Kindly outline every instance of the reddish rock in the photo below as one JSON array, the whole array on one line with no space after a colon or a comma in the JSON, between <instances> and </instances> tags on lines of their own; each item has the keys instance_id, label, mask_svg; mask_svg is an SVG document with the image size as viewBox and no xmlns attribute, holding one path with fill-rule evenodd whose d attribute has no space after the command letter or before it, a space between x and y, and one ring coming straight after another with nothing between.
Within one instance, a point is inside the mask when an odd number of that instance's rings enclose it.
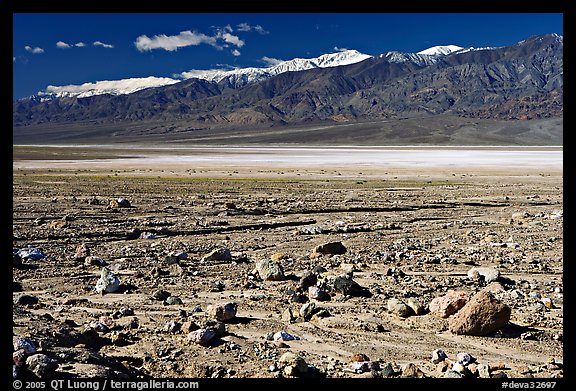
<instances>
[{"instance_id":1,"label":"reddish rock","mask_svg":"<svg viewBox=\"0 0 576 391\"><path fill-rule=\"evenodd\" d=\"M366 355L362 353L356 353L352 355L349 360L351 362L359 362L370 361L369 357Z\"/></svg>"},{"instance_id":2,"label":"reddish rock","mask_svg":"<svg viewBox=\"0 0 576 391\"><path fill-rule=\"evenodd\" d=\"M229 303L215 304L208 305L206 311L209 316L214 319L220 321L227 321L232 319L236 316L237 308L237 304L232 302L227 302Z\"/></svg>"},{"instance_id":3,"label":"reddish rock","mask_svg":"<svg viewBox=\"0 0 576 391\"><path fill-rule=\"evenodd\" d=\"M468 293L463 291L458 291L450 290L443 296L435 298L430 302L429 307L430 312L436 316L443 318L446 318L455 313L459 310L465 305L468 300Z\"/></svg>"}]
</instances>

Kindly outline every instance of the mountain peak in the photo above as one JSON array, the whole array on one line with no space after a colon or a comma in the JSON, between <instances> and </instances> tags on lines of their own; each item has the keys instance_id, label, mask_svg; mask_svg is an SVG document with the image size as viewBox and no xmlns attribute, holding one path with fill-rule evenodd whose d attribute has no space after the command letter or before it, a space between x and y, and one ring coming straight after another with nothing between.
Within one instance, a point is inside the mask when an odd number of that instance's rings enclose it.
<instances>
[{"instance_id":1,"label":"mountain peak","mask_svg":"<svg viewBox=\"0 0 576 391\"><path fill-rule=\"evenodd\" d=\"M436 46L417 52L417 54L430 55L438 56L441 55L447 55L460 50L464 49L465 48L459 46L453 45L447 45L445 46Z\"/></svg>"},{"instance_id":2,"label":"mountain peak","mask_svg":"<svg viewBox=\"0 0 576 391\"><path fill-rule=\"evenodd\" d=\"M285 72L306 70L314 68L325 68L353 64L372 57L353 49L347 49L332 53L324 54L314 58L295 58L290 60L282 61L272 66L259 68L255 67L243 68L237 68L229 70L221 70L217 69L209 70L193 70L181 73L181 76L185 78L197 78L219 83L224 80L231 84L236 88L248 84L262 80Z\"/></svg>"}]
</instances>

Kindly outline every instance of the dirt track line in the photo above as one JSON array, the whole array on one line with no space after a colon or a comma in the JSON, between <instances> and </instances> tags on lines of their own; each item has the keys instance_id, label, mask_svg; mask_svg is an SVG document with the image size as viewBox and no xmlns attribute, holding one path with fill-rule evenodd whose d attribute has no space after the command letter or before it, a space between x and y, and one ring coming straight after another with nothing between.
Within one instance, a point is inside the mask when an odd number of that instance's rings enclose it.
<instances>
[{"instance_id":1,"label":"dirt track line","mask_svg":"<svg viewBox=\"0 0 576 391\"><path fill-rule=\"evenodd\" d=\"M185 230L176 231L162 230L159 232L153 229L145 230L144 231L155 233L165 236L181 236L202 235L235 231L271 229L316 224L316 220L312 219L301 221L275 222L251 224L236 226L219 227L211 229ZM131 233L121 232L95 233L87 232L89 233L75 233L75 238L109 238L109 241L138 239L138 237L130 238ZM56 240L69 239L71 235L56 235L50 234L47 240L51 241Z\"/></svg>"}]
</instances>

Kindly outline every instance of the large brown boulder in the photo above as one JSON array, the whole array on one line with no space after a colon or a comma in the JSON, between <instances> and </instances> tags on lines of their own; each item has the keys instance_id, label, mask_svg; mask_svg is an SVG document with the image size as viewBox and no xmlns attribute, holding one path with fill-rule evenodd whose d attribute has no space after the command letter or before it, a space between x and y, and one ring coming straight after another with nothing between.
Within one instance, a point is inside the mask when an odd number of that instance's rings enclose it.
<instances>
[{"instance_id":1,"label":"large brown boulder","mask_svg":"<svg viewBox=\"0 0 576 391\"><path fill-rule=\"evenodd\" d=\"M455 314L449 318L449 330L455 334L464 335L485 336L504 326L509 322L511 313L511 308L501 303L488 291L482 290L476 294Z\"/></svg>"}]
</instances>

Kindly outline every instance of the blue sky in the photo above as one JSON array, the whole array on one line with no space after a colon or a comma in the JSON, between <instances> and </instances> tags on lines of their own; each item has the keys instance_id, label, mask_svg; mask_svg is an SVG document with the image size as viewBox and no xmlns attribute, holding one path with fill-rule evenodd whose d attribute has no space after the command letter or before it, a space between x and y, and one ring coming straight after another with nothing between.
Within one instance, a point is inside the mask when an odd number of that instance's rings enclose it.
<instances>
[{"instance_id":1,"label":"blue sky","mask_svg":"<svg viewBox=\"0 0 576 391\"><path fill-rule=\"evenodd\" d=\"M136 77L172 77L188 70L255 66L263 67L275 60L287 60L298 57L310 58L342 49L355 49L365 54L376 55L390 51L417 52L432 46L453 44L464 47L504 46L513 44L532 35L555 33L563 35L563 15L559 13L299 13L21 13L13 13L13 98L18 99L35 93L51 85L57 86Z\"/></svg>"}]
</instances>

